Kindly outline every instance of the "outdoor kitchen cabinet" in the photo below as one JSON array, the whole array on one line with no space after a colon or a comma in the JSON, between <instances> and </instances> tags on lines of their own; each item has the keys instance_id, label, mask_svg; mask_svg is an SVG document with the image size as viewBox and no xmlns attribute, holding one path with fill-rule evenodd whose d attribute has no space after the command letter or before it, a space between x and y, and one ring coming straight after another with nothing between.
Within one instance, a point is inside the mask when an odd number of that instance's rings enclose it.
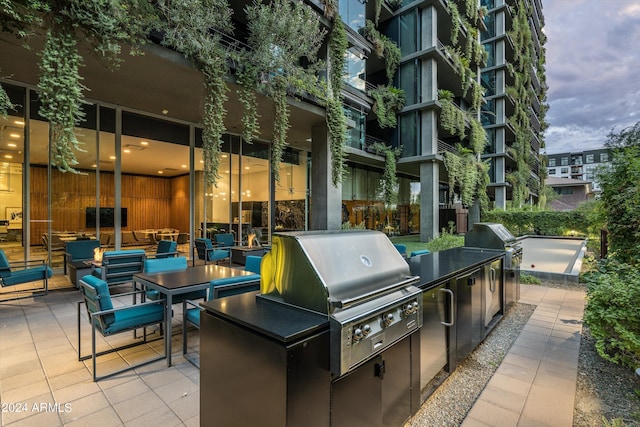
<instances>
[{"instance_id":1,"label":"outdoor kitchen cabinet","mask_svg":"<svg viewBox=\"0 0 640 427\"><path fill-rule=\"evenodd\" d=\"M504 251L460 247L448 250L412 257L409 261L411 273L420 276L419 287L422 291L423 315L423 324L421 329L420 370L420 387L424 398L431 394L437 387L473 350L486 336L499 319L503 313L502 292ZM487 319L494 308L494 293L488 289L501 290L497 293L500 310Z\"/></svg>"},{"instance_id":2,"label":"outdoor kitchen cabinet","mask_svg":"<svg viewBox=\"0 0 640 427\"><path fill-rule=\"evenodd\" d=\"M256 293L248 293L203 303L200 336L200 418L202 426L330 426L330 386L329 357L327 350L329 344L329 325L326 317L256 299Z\"/></svg>"}]
</instances>

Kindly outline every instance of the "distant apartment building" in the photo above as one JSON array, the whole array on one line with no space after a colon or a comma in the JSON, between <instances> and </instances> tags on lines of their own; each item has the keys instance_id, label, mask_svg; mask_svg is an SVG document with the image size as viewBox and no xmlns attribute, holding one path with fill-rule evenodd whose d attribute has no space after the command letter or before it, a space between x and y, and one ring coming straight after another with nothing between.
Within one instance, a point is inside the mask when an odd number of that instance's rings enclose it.
<instances>
[{"instance_id":1,"label":"distant apartment building","mask_svg":"<svg viewBox=\"0 0 640 427\"><path fill-rule=\"evenodd\" d=\"M547 171L549 178L569 178L579 180L588 181L592 183L592 192L597 193L601 191L596 175L596 168L608 165L611 160L611 152L607 149L597 149L580 152L569 152L554 154L547 154L548 162L547 167Z\"/></svg>"}]
</instances>

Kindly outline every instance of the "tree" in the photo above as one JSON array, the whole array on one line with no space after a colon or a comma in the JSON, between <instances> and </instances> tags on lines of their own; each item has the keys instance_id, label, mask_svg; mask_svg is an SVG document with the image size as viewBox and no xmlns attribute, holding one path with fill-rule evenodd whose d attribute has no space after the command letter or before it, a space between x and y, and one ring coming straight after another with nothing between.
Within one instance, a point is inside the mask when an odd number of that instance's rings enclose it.
<instances>
[{"instance_id":1,"label":"tree","mask_svg":"<svg viewBox=\"0 0 640 427\"><path fill-rule=\"evenodd\" d=\"M619 133L610 132L605 146L612 150L612 161L609 167L602 167L596 172L602 189L601 199L605 209L606 226L609 232L609 239L611 251L619 261L631 264L636 264L640 258L640 190L637 185L640 180L640 121L633 126L624 129Z\"/></svg>"}]
</instances>

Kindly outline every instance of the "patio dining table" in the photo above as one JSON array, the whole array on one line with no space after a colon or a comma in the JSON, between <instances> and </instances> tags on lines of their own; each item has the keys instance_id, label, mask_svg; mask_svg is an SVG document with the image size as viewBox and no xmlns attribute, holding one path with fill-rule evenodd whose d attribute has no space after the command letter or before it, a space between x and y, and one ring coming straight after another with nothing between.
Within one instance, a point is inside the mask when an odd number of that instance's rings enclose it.
<instances>
[{"instance_id":1,"label":"patio dining table","mask_svg":"<svg viewBox=\"0 0 640 427\"><path fill-rule=\"evenodd\" d=\"M255 273L212 264L190 267L185 269L160 273L148 274L138 274L134 275L133 280L134 290L139 285L143 286L147 289L151 289L159 291L165 297L165 317L167 322L165 334L165 349L167 356L167 367L171 366L172 307L173 296L190 292L209 288L210 281L220 279L253 275Z\"/></svg>"}]
</instances>

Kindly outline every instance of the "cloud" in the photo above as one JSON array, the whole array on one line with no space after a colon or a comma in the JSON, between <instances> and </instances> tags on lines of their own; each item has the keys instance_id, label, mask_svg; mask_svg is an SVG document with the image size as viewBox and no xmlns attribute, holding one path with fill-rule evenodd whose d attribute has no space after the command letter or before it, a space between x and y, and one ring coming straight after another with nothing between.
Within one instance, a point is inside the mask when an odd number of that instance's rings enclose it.
<instances>
[{"instance_id":1,"label":"cloud","mask_svg":"<svg viewBox=\"0 0 640 427\"><path fill-rule=\"evenodd\" d=\"M639 109L640 83L637 72L640 68L640 57L637 47L640 36L640 4L634 0L543 0L543 11L545 18L546 49L547 53L546 64L547 81L549 88L547 101L550 107L547 117L549 127L545 135L547 153L553 153L601 148L611 130L617 132L640 121Z\"/></svg>"}]
</instances>

